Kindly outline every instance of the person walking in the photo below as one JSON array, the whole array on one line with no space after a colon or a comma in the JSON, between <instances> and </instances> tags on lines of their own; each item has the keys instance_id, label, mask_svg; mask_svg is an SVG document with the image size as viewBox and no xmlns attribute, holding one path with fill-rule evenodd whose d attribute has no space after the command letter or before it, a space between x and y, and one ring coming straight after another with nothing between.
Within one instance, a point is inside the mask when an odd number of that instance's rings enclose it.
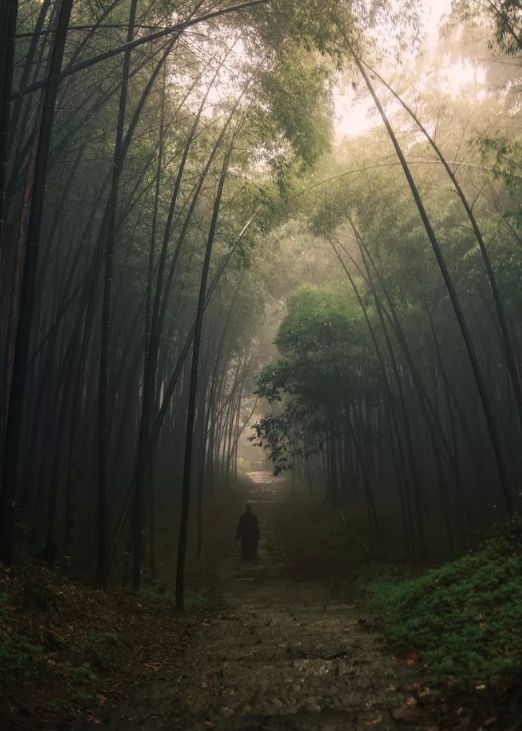
<instances>
[{"instance_id":1,"label":"person walking","mask_svg":"<svg viewBox=\"0 0 522 731\"><path fill-rule=\"evenodd\" d=\"M245 512L241 515L236 532L236 540L241 540L241 550L243 561L251 560L257 557L258 543L260 539L260 534L257 516L251 512L251 504L245 504Z\"/></svg>"}]
</instances>

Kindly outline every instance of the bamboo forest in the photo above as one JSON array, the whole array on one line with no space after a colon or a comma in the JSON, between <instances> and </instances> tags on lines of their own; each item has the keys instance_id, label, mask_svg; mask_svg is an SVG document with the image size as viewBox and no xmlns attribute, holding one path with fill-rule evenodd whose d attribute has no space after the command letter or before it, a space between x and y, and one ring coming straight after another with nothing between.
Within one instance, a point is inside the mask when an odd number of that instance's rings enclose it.
<instances>
[{"instance_id":1,"label":"bamboo forest","mask_svg":"<svg viewBox=\"0 0 522 731\"><path fill-rule=\"evenodd\" d=\"M0 0L0 725L1 729L192 731L522 730L522 0Z\"/></svg>"}]
</instances>

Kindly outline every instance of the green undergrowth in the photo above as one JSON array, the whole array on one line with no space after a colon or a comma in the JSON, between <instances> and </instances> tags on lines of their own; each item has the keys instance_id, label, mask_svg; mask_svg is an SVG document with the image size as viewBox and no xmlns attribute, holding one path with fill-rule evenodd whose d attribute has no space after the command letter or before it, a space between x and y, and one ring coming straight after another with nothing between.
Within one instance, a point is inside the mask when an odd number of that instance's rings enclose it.
<instances>
[{"instance_id":1,"label":"green undergrowth","mask_svg":"<svg viewBox=\"0 0 522 731\"><path fill-rule=\"evenodd\" d=\"M105 707L118 703L136 688L155 682L158 671L172 674L174 682L185 651L206 621L225 608L222 599L212 585L201 584L196 591L186 591L184 615L175 612L174 597L165 585L151 585L139 593L115 586L101 591L35 564L19 565L7 569L0 564L0 728L31 728L42 721L46 728L55 728L57 719L96 719L96 723L102 722Z\"/></svg>"},{"instance_id":2,"label":"green undergrowth","mask_svg":"<svg viewBox=\"0 0 522 731\"><path fill-rule=\"evenodd\" d=\"M184 600L185 614L189 617L193 615L204 615L211 616L219 614L227 609L227 603L217 588L213 586L209 586L187 591L186 591ZM153 589L144 592L144 597L152 603L174 610L175 608L175 593L172 591Z\"/></svg>"},{"instance_id":3,"label":"green undergrowth","mask_svg":"<svg viewBox=\"0 0 522 731\"><path fill-rule=\"evenodd\" d=\"M435 675L452 676L461 685L491 680L495 677L519 672L522 664L522 520L518 517L502 524L480 548L440 567L408 579L393 577L374 579L368 586L369 604L382 618L386 637L397 651L415 656Z\"/></svg>"}]
</instances>

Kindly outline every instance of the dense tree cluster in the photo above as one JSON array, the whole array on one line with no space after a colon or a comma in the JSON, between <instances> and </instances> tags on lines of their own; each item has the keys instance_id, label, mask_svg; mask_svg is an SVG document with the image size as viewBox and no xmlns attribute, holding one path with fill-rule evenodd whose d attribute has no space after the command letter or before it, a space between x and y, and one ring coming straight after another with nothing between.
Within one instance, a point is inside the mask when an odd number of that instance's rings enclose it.
<instances>
[{"instance_id":1,"label":"dense tree cluster","mask_svg":"<svg viewBox=\"0 0 522 731\"><path fill-rule=\"evenodd\" d=\"M261 304L251 290L250 263L256 243L270 227L278 194L288 178L310 167L327 146L331 135L329 84L348 37L356 32L349 6L334 2L318 2L177 0L90 2L17 0L1 3L1 207L2 413L1 559L10 561L19 546L52 542L59 547L59 561L76 570L91 570L95 559L97 581L103 585L122 552L131 556L133 583L140 584L144 561L154 571L154 516L167 506L172 516L170 532L181 512L178 564L180 607L190 490L228 480L235 470L236 438L242 427L243 384L254 365L251 331Z\"/></svg>"},{"instance_id":2,"label":"dense tree cluster","mask_svg":"<svg viewBox=\"0 0 522 731\"><path fill-rule=\"evenodd\" d=\"M326 485L326 496L336 504L361 505L367 516L366 530L374 555L390 555L398 546L397 533L403 535L401 554L418 560L472 543L477 530L518 504L522 464L520 458L522 407L520 368L521 351L520 158L518 129L519 111L512 85L515 74L500 75L479 102L472 81L466 88L467 100L435 89L408 103L415 93L409 85L402 94L362 59L356 64L387 128L339 146L331 158L320 163L294 208L302 229L313 232L318 257L329 257L331 272L312 286L299 287L290 297L275 341L281 357L265 368L258 378L258 392L273 404L272 412L256 424L256 437L280 469L296 469L302 479ZM487 46L492 16L484 14L482 55ZM426 66L413 79L421 87ZM460 44L467 29L457 27ZM397 104L392 118L385 109Z\"/></svg>"},{"instance_id":3,"label":"dense tree cluster","mask_svg":"<svg viewBox=\"0 0 522 731\"><path fill-rule=\"evenodd\" d=\"M266 345L289 289L295 287L276 340L282 359L263 371L256 390L275 404L273 412L258 423L258 440L269 447L277 469L301 469L311 483L323 481L333 503L348 499L364 504L372 550L379 551L386 529L395 534L401 517L408 555L426 556L442 519L449 546L455 546L495 511L515 508L519 486L522 389L520 374L520 169L519 108L520 6L517 2L455 3L448 39L432 52L485 68L485 91L471 86L467 100L429 89L426 59L415 64L403 53L414 47L419 3L348 0L110 0L7 0L0 5L0 343L0 432L1 436L0 559L9 563L17 553L55 545L63 568L93 575L101 586L116 574L139 586L144 572L156 572L158 533L177 534L177 605L181 609L191 500L201 528L202 495L234 479L240 440L255 406L253 377L267 361ZM335 141L333 118L340 75L352 81L355 94L371 99L384 126L353 143ZM391 59L407 67L410 82L404 93L389 73Z\"/></svg>"}]
</instances>

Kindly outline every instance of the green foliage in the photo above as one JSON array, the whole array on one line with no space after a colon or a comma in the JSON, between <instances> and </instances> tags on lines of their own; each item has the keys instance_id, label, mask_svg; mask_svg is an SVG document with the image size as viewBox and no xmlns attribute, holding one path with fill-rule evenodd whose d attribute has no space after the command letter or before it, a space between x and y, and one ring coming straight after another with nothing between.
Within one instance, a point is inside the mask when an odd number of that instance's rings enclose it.
<instances>
[{"instance_id":1,"label":"green foliage","mask_svg":"<svg viewBox=\"0 0 522 731\"><path fill-rule=\"evenodd\" d=\"M462 683L484 680L518 668L522 659L522 521L518 518L504 523L493 537L479 550L415 578L403 581L391 580L379 580L370 585L371 605L382 613L387 637L395 648L404 652L416 652L431 671L437 674L454 676Z\"/></svg>"},{"instance_id":2,"label":"green foliage","mask_svg":"<svg viewBox=\"0 0 522 731\"><path fill-rule=\"evenodd\" d=\"M348 6L336 0L307 0L297 3L292 0L273 0L265 6L256 9L254 13L257 34L266 46L273 48L278 53L284 50L289 41L298 43L306 50L317 49L321 54L330 55L339 65L347 50L347 43L355 44L357 37L356 22Z\"/></svg>"},{"instance_id":3,"label":"green foliage","mask_svg":"<svg viewBox=\"0 0 522 731\"><path fill-rule=\"evenodd\" d=\"M476 142L484 160L490 162L493 174L495 178L502 181L513 201L513 208L504 215L511 220L518 230L522 230L522 208L519 203L522 186L522 143L502 137L482 136Z\"/></svg>"},{"instance_id":4,"label":"green foliage","mask_svg":"<svg viewBox=\"0 0 522 731\"><path fill-rule=\"evenodd\" d=\"M328 147L332 136L331 119L331 102L327 83L328 69L312 56L303 54L299 49L293 49L282 59L278 59L277 63L262 79L262 85L267 99L270 103L272 116L285 138L291 142L297 156L305 167L311 166Z\"/></svg>"},{"instance_id":5,"label":"green foliage","mask_svg":"<svg viewBox=\"0 0 522 731\"><path fill-rule=\"evenodd\" d=\"M486 17L492 25L493 37L488 44L492 49L495 43L504 54L510 56L515 56L520 54L522 46L521 21L522 3L518 0L491 0L486 3L479 3L468 0L454 0L453 5L453 12L458 14L464 21L477 23L477 18Z\"/></svg>"},{"instance_id":6,"label":"green foliage","mask_svg":"<svg viewBox=\"0 0 522 731\"><path fill-rule=\"evenodd\" d=\"M274 465L274 471L276 475L283 471L292 469L296 456L308 457L316 452L322 446L326 425L323 415L315 411L302 402L294 400L286 403L283 413L279 415L266 416L254 425L255 436L250 438L256 445L265 449L269 458ZM261 382L266 372L260 376L258 383L261 392L262 387Z\"/></svg>"},{"instance_id":7,"label":"green foliage","mask_svg":"<svg viewBox=\"0 0 522 731\"><path fill-rule=\"evenodd\" d=\"M266 417L255 425L257 445L265 447L276 467L276 472L290 468L296 455L308 456L316 451L324 441L328 428L328 421L343 405L346 409L361 393L373 398L377 389L375 356L369 347L366 328L361 312L345 286L318 287L307 285L298 289L289 296L286 315L279 329L275 342L283 358L267 367L259 374L257 381L257 394L271 402L284 400L284 413Z\"/></svg>"},{"instance_id":8,"label":"green foliage","mask_svg":"<svg viewBox=\"0 0 522 731\"><path fill-rule=\"evenodd\" d=\"M43 669L45 657L45 650L41 645L37 644L24 635L18 634L14 634L0 641L0 679L2 678L6 681L14 676L29 679L36 677Z\"/></svg>"},{"instance_id":9,"label":"green foliage","mask_svg":"<svg viewBox=\"0 0 522 731\"><path fill-rule=\"evenodd\" d=\"M351 398L359 386L371 388L373 359L366 346L365 327L360 312L345 286L317 287L306 285L295 291L289 298L286 315L279 329L276 339L276 344L283 357L275 367L271 366L261 374L259 381L259 394L270 399L270 394L280 389L300 397L305 403L322 405L337 403L340 397Z\"/></svg>"},{"instance_id":10,"label":"green foliage","mask_svg":"<svg viewBox=\"0 0 522 731\"><path fill-rule=\"evenodd\" d=\"M496 0L488 3L488 11L494 20L495 28L495 39L499 47L506 55L513 56L520 54L522 47L521 22L522 5L520 0Z\"/></svg>"},{"instance_id":11,"label":"green foliage","mask_svg":"<svg viewBox=\"0 0 522 731\"><path fill-rule=\"evenodd\" d=\"M53 590L49 584L48 579L43 572L39 574L28 572L26 575L22 574L21 578L22 600L23 605L26 610L44 612L49 612L52 608L56 606L56 596Z\"/></svg>"},{"instance_id":12,"label":"green foliage","mask_svg":"<svg viewBox=\"0 0 522 731\"><path fill-rule=\"evenodd\" d=\"M83 685L92 683L97 680L97 675L96 670L92 667L91 662L82 662L81 664L75 665L66 662L63 667L63 672L70 685ZM100 670L109 670L114 669L114 666L106 666L102 667L99 667ZM90 698L86 694L85 699Z\"/></svg>"},{"instance_id":13,"label":"green foliage","mask_svg":"<svg viewBox=\"0 0 522 731\"><path fill-rule=\"evenodd\" d=\"M100 671L107 672L114 670L117 666L119 661L118 656L118 651L120 647L121 641L117 632L109 631L92 633L88 639L89 643L87 647L87 656L89 661L89 665Z\"/></svg>"},{"instance_id":14,"label":"green foliage","mask_svg":"<svg viewBox=\"0 0 522 731\"><path fill-rule=\"evenodd\" d=\"M211 615L219 612L223 610L226 605L222 596L218 591L208 587L207 589L198 591L194 590L187 592L185 600L185 609L190 614L198 614Z\"/></svg>"}]
</instances>

